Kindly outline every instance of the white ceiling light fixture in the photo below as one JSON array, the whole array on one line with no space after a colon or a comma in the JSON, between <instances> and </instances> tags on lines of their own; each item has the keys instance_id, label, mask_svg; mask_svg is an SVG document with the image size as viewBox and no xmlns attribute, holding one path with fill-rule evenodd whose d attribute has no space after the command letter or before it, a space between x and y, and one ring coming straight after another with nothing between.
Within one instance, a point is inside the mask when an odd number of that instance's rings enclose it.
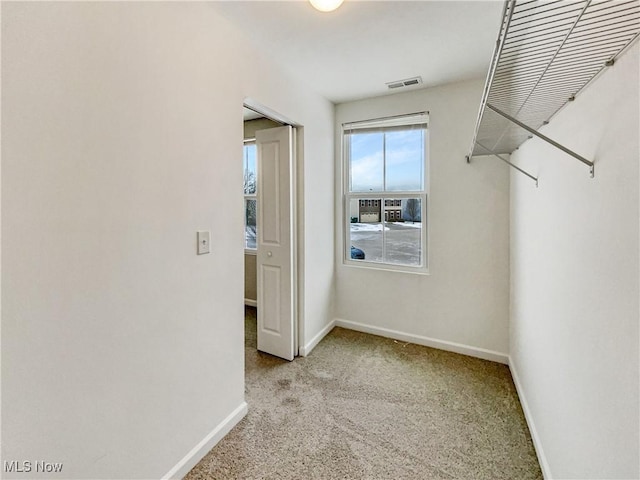
<instances>
[{"instance_id":1,"label":"white ceiling light fixture","mask_svg":"<svg viewBox=\"0 0 640 480\"><path fill-rule=\"evenodd\" d=\"M330 12L335 10L342 5L344 0L309 0L310 4L316 9L322 12Z\"/></svg>"}]
</instances>

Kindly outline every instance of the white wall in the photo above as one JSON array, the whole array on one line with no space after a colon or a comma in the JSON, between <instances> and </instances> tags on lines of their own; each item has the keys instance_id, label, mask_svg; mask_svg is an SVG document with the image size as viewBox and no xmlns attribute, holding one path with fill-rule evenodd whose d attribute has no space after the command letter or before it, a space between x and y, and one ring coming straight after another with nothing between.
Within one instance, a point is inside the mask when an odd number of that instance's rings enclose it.
<instances>
[{"instance_id":1,"label":"white wall","mask_svg":"<svg viewBox=\"0 0 640 480\"><path fill-rule=\"evenodd\" d=\"M542 132L589 159L595 159L595 178L591 179L585 165L536 139L528 141L512 155L512 160L540 177L538 189L526 178L514 172L511 178L511 366L519 380L521 397L528 410L543 467L550 478L639 478L638 326L639 322L639 141L638 48L637 44L552 120Z\"/></svg>"},{"instance_id":2,"label":"white wall","mask_svg":"<svg viewBox=\"0 0 640 480\"><path fill-rule=\"evenodd\" d=\"M405 334L402 338L506 362L508 345L509 267L509 177L508 168L498 160L481 157L469 165L464 161L472 138L483 85L482 80L454 84L338 105L336 109L337 126L336 137L340 141L340 124L347 122L428 110L430 114L429 136L430 194L428 199L429 257L429 275L402 273L343 265L342 254L343 236L341 201L336 207L337 231L336 316L340 325L391 335ZM341 146L336 145L336 171L341 172ZM342 193L342 180L340 172L337 176L337 196ZM394 300L386 302L387 295Z\"/></svg>"},{"instance_id":3,"label":"white wall","mask_svg":"<svg viewBox=\"0 0 640 480\"><path fill-rule=\"evenodd\" d=\"M305 126L305 198L304 216L315 219L316 231L305 233L306 283L313 291L305 303L310 335L331 319L333 262L333 105L298 86L303 84L283 74L244 40L241 32L217 14L214 6L201 3L53 3L2 3L2 305L2 460L64 462L61 478L159 478L243 404L243 339L242 102L249 96ZM196 231L212 230L212 255L196 256Z\"/></svg>"}]
</instances>

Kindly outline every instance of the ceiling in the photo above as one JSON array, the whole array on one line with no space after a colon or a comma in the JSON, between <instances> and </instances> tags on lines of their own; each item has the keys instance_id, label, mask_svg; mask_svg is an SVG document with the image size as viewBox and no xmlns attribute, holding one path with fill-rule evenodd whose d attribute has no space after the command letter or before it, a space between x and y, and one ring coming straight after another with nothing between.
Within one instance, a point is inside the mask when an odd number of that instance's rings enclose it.
<instances>
[{"instance_id":1,"label":"ceiling","mask_svg":"<svg viewBox=\"0 0 640 480\"><path fill-rule=\"evenodd\" d=\"M243 29L250 41L310 88L337 103L486 76L500 25L503 2L499 0L481 1L374 1L346 0L338 10L328 13L317 12L305 0L295 1L216 1L210 5L223 16ZM385 83L421 75L423 85L389 90Z\"/></svg>"}]
</instances>

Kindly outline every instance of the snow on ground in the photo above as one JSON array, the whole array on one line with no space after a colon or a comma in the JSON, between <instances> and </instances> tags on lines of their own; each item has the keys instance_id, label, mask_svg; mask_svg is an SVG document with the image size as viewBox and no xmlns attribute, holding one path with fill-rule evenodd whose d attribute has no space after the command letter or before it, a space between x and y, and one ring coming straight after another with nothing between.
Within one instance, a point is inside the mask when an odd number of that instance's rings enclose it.
<instances>
[{"instance_id":1,"label":"snow on ground","mask_svg":"<svg viewBox=\"0 0 640 480\"><path fill-rule=\"evenodd\" d=\"M350 232L378 232L382 231L382 223L350 223ZM420 229L422 228L422 222L409 223L411 222L387 222L387 225L393 225L397 227ZM391 229L387 226L385 226L385 231L389 231Z\"/></svg>"},{"instance_id":2,"label":"snow on ground","mask_svg":"<svg viewBox=\"0 0 640 480\"><path fill-rule=\"evenodd\" d=\"M382 223L351 223L350 228L351 232L373 232L382 231ZM385 231L390 230L389 227L385 227Z\"/></svg>"},{"instance_id":3,"label":"snow on ground","mask_svg":"<svg viewBox=\"0 0 640 480\"><path fill-rule=\"evenodd\" d=\"M411 223L409 222L390 222L396 225L411 228L416 228L421 229L422 227L422 223L420 222Z\"/></svg>"}]
</instances>

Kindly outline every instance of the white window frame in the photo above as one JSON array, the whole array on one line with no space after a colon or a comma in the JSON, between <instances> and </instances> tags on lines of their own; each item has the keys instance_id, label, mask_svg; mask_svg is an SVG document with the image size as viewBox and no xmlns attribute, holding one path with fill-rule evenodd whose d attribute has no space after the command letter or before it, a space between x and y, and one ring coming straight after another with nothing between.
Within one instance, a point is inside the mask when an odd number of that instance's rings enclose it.
<instances>
[{"instance_id":1,"label":"white window frame","mask_svg":"<svg viewBox=\"0 0 640 480\"><path fill-rule=\"evenodd\" d=\"M244 204L243 215L243 223L245 239L245 249L244 247L245 254L257 255L257 230L256 233L256 248L251 248L246 246L246 208L247 200L256 200L256 217L257 215L258 206L257 189L258 188L257 181L257 177L258 173L256 164L256 191L252 194L248 194L244 193L244 186L243 189L244 198L243 200ZM244 177L244 172L246 168L245 161L245 156L244 147L256 144L256 138L249 138L244 140L243 145L243 179ZM257 224L257 218L256 221Z\"/></svg>"},{"instance_id":2,"label":"white window frame","mask_svg":"<svg viewBox=\"0 0 640 480\"><path fill-rule=\"evenodd\" d=\"M343 225L343 265L371 269L375 269L404 272L418 274L429 274L428 240L430 227L428 207L429 183L429 143L428 112L421 112L416 114L403 115L359 122L343 123L341 132L342 150L343 183L342 199ZM419 191L388 191L384 190L376 192L350 192L350 158L348 134L364 128L411 126L423 125L424 131L424 154L423 177L422 181L423 189ZM423 224L421 230L421 265L417 266L371 261L366 258L366 251L364 260L351 260L350 249L351 245L350 234L350 226L351 222L350 207L351 200L372 199L381 199L381 212L383 255L385 246L384 232L384 223L389 223L384 219L385 200L405 199L418 198L421 202L421 216ZM386 168L386 158L382 166Z\"/></svg>"}]
</instances>

